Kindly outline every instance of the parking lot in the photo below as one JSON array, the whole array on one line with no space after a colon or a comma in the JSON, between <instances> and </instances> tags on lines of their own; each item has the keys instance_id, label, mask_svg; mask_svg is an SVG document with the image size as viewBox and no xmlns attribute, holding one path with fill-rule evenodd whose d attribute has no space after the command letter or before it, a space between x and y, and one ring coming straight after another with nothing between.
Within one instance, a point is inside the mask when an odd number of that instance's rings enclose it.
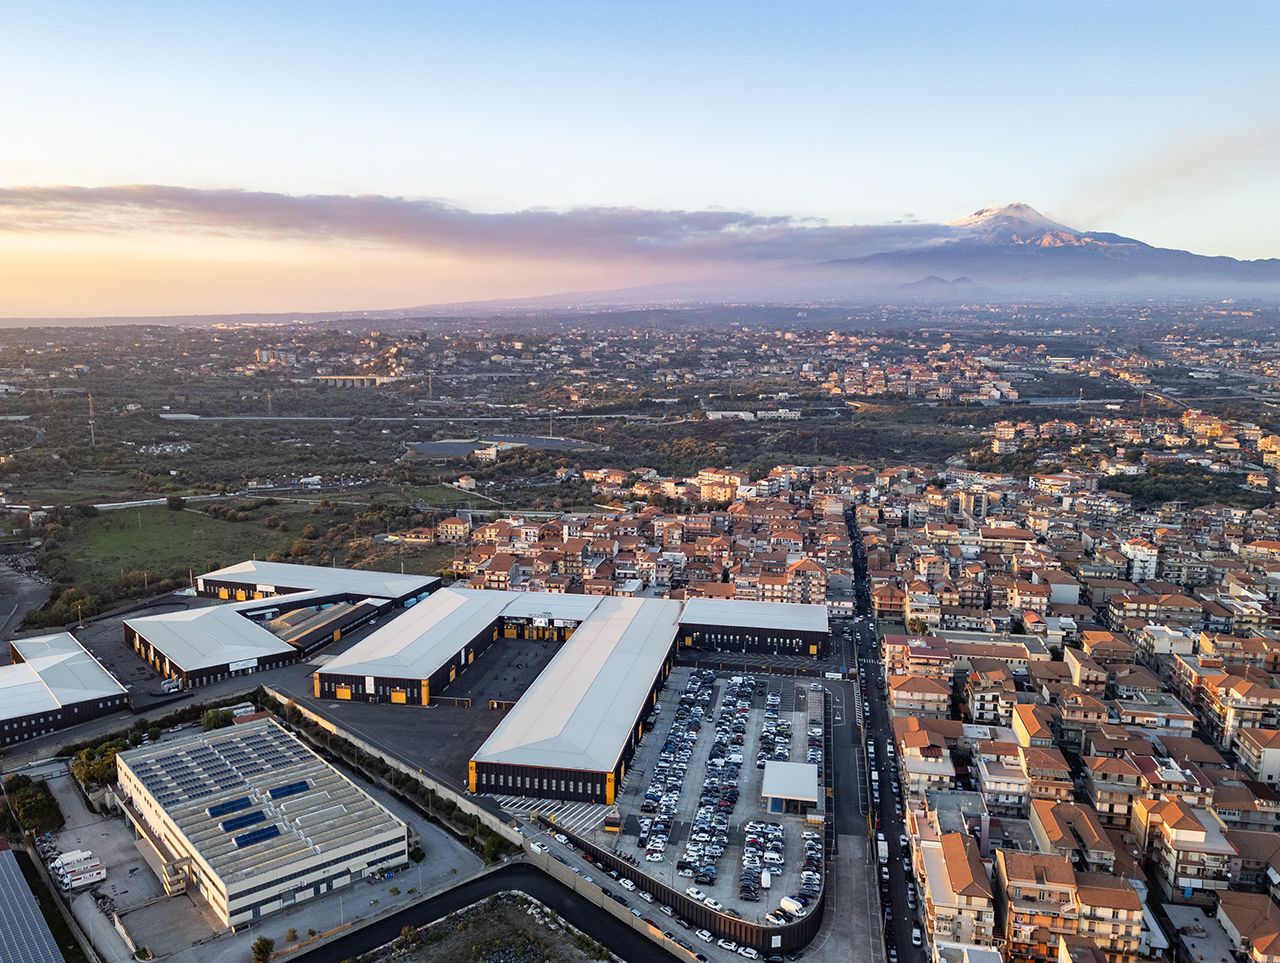
<instances>
[{"instance_id":1,"label":"parking lot","mask_svg":"<svg viewBox=\"0 0 1280 963\"><path fill-rule=\"evenodd\" d=\"M760 794L764 760L803 762L808 758L807 711L810 683L789 678L712 676L706 671L679 667L666 683L660 705L624 779L617 803L624 819L619 835L596 828L592 837L597 844L629 855L651 876L679 890L696 889L704 899L744 918L777 923L786 921L777 912L782 897L801 898L790 905L799 915L817 894L823 859L820 827L809 826L799 814L768 815Z\"/></svg>"}]
</instances>

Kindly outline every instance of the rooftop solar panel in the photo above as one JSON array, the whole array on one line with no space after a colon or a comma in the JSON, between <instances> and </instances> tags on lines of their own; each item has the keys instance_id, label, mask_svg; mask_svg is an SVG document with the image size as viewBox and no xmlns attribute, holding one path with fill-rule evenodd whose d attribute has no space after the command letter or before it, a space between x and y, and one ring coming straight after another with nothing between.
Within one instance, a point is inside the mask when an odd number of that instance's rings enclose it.
<instances>
[{"instance_id":1,"label":"rooftop solar panel","mask_svg":"<svg viewBox=\"0 0 1280 963\"><path fill-rule=\"evenodd\" d=\"M283 798L306 791L309 787L309 783L305 780L288 784L271 789L268 794L272 800Z\"/></svg>"},{"instance_id":2,"label":"rooftop solar panel","mask_svg":"<svg viewBox=\"0 0 1280 963\"><path fill-rule=\"evenodd\" d=\"M254 812L248 813L225 820L220 823L220 828L225 832L230 832L263 822L267 819L263 811L259 810Z\"/></svg>"},{"instance_id":3,"label":"rooftop solar panel","mask_svg":"<svg viewBox=\"0 0 1280 963\"><path fill-rule=\"evenodd\" d=\"M217 818L241 810L246 809L252 804L250 798L246 796L215 805L208 808L207 813L210 818Z\"/></svg>"},{"instance_id":4,"label":"rooftop solar panel","mask_svg":"<svg viewBox=\"0 0 1280 963\"><path fill-rule=\"evenodd\" d=\"M234 837L234 842L238 848L243 848L280 835L279 826L272 825L259 829Z\"/></svg>"}]
</instances>

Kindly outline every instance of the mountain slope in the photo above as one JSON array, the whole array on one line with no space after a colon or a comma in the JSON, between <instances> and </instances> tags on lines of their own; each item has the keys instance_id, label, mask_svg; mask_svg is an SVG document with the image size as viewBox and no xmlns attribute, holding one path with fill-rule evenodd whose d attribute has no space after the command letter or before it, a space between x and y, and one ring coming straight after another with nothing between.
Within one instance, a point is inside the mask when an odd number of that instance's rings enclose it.
<instances>
[{"instance_id":1,"label":"mountain slope","mask_svg":"<svg viewBox=\"0 0 1280 963\"><path fill-rule=\"evenodd\" d=\"M1082 232L1055 222L1023 203L985 209L950 223L951 236L919 248L823 262L852 281L909 283L930 276L965 276L977 283L1007 290L1031 288L1063 292L1096 291L1098 287L1129 293L1213 293L1230 291L1240 285L1262 285L1280 292L1280 260L1241 261L1226 257L1210 257L1179 250L1155 247L1135 239L1104 232Z\"/></svg>"}]
</instances>

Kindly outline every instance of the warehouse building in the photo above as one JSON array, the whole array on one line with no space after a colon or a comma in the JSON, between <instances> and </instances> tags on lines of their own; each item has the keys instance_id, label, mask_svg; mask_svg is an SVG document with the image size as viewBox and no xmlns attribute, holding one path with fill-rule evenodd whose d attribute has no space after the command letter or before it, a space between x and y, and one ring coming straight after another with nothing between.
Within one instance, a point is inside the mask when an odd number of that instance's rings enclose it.
<instances>
[{"instance_id":1,"label":"warehouse building","mask_svg":"<svg viewBox=\"0 0 1280 963\"><path fill-rule=\"evenodd\" d=\"M235 930L279 910L408 863L408 833L406 825L271 719L261 719L118 755L118 802L136 833L138 847L170 896L186 893L205 902L223 925Z\"/></svg>"},{"instance_id":2,"label":"warehouse building","mask_svg":"<svg viewBox=\"0 0 1280 963\"><path fill-rule=\"evenodd\" d=\"M325 664L312 678L315 698L427 706L498 638L525 638L561 642L560 648L469 763L468 782L471 791L593 801L610 804L643 730L642 723L672 667L677 640L708 646L778 646L780 651L813 654L825 651L827 628L826 606L775 603L690 601L449 588L443 589Z\"/></svg>"},{"instance_id":3,"label":"warehouse building","mask_svg":"<svg viewBox=\"0 0 1280 963\"><path fill-rule=\"evenodd\" d=\"M9 642L11 665L0 666L0 744L8 745L71 727L88 720L127 708L130 703L128 691L70 632L17 640Z\"/></svg>"},{"instance_id":4,"label":"warehouse building","mask_svg":"<svg viewBox=\"0 0 1280 963\"><path fill-rule=\"evenodd\" d=\"M814 604L798 604L736 600L694 599L686 602L680 622L680 640L682 646L734 652L803 655L821 658L828 654L830 635L827 606Z\"/></svg>"},{"instance_id":5,"label":"warehouse building","mask_svg":"<svg viewBox=\"0 0 1280 963\"><path fill-rule=\"evenodd\" d=\"M251 560L196 577L195 585L198 595L226 600L246 601L307 592L335 595L385 598L399 606L422 600L442 585L441 580L435 577Z\"/></svg>"},{"instance_id":6,"label":"warehouse building","mask_svg":"<svg viewBox=\"0 0 1280 963\"><path fill-rule=\"evenodd\" d=\"M125 620L123 624L124 640L140 657L165 678L175 680L184 688L190 688L293 663L300 657L300 651L275 635L260 621L250 617L255 608L262 610L264 602L249 602L222 606L191 609Z\"/></svg>"},{"instance_id":7,"label":"warehouse building","mask_svg":"<svg viewBox=\"0 0 1280 963\"><path fill-rule=\"evenodd\" d=\"M469 789L473 792L506 793L613 804L620 781L644 731L643 723L672 667L680 603L666 600L603 597L477 752L469 766Z\"/></svg>"},{"instance_id":8,"label":"warehouse building","mask_svg":"<svg viewBox=\"0 0 1280 963\"><path fill-rule=\"evenodd\" d=\"M249 561L196 578L197 595L235 601L230 604L198 608L124 620L124 642L160 674L187 689L291 663L384 614L419 604L441 584L439 578L290 564Z\"/></svg>"},{"instance_id":9,"label":"warehouse building","mask_svg":"<svg viewBox=\"0 0 1280 963\"><path fill-rule=\"evenodd\" d=\"M399 704L430 705L432 693L439 693L498 638L524 638L563 641L598 608L601 597L547 593L527 593L448 587L430 596L326 663L312 679L315 697Z\"/></svg>"}]
</instances>

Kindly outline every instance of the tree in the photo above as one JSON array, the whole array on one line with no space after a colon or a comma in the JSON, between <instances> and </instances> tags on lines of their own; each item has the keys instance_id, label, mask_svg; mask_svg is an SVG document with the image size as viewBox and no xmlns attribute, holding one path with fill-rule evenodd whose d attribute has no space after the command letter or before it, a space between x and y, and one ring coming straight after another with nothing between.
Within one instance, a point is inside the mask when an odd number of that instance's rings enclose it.
<instances>
[{"instance_id":1,"label":"tree","mask_svg":"<svg viewBox=\"0 0 1280 963\"><path fill-rule=\"evenodd\" d=\"M233 724L234 717L230 711L225 709L209 709L202 716L202 725L204 730L207 731L228 727Z\"/></svg>"},{"instance_id":2,"label":"tree","mask_svg":"<svg viewBox=\"0 0 1280 963\"><path fill-rule=\"evenodd\" d=\"M185 506L185 499L178 495L172 494L167 497L166 502L167 508L172 511L181 511Z\"/></svg>"},{"instance_id":3,"label":"tree","mask_svg":"<svg viewBox=\"0 0 1280 963\"><path fill-rule=\"evenodd\" d=\"M398 942L401 949L410 949L418 946L421 940L418 930L411 925L407 925L402 928Z\"/></svg>"},{"instance_id":4,"label":"tree","mask_svg":"<svg viewBox=\"0 0 1280 963\"><path fill-rule=\"evenodd\" d=\"M251 947L251 957L252 963L269 963L274 954L275 946L275 941L265 936L261 936L254 941Z\"/></svg>"},{"instance_id":5,"label":"tree","mask_svg":"<svg viewBox=\"0 0 1280 963\"><path fill-rule=\"evenodd\" d=\"M159 740L162 734L161 727L153 725L148 728L146 733L148 738L151 742L155 742Z\"/></svg>"}]
</instances>

